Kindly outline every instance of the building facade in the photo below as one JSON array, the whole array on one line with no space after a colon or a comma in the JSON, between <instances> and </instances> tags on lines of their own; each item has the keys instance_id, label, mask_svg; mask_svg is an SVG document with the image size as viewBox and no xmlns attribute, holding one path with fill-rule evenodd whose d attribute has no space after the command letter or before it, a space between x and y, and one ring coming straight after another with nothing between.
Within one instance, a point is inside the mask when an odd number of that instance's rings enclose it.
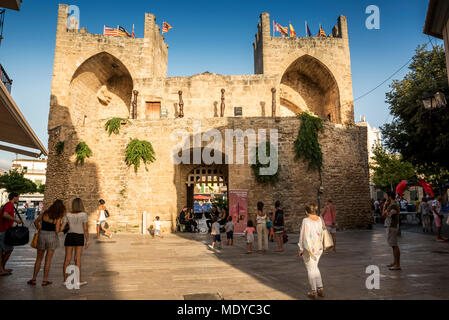
<instances>
[{"instance_id":1,"label":"building facade","mask_svg":"<svg viewBox=\"0 0 449 320\"><path fill-rule=\"evenodd\" d=\"M24 178L28 179L34 182L38 187L46 184L46 173L47 161L43 159L36 160L32 159L14 159L12 162L11 170L16 170L24 173ZM34 193L30 194L24 194L20 195L20 201L25 202L33 207L37 207L39 203L43 202L44 198L44 194L38 193Z\"/></svg>"},{"instance_id":2,"label":"building facade","mask_svg":"<svg viewBox=\"0 0 449 320\"><path fill-rule=\"evenodd\" d=\"M44 207L59 198L70 203L73 198L80 197L84 200L90 219L94 221L93 213L100 198L105 199L111 211L111 225L118 230L139 231L144 211L150 220L159 215L166 230L175 230L177 213L192 200L195 179L207 178L227 186L226 190L248 190L248 215L254 215L257 201L264 201L270 209L276 200L280 200L286 212L286 229L298 231L306 202L316 201L320 185L318 171L307 171L307 164L295 161L293 146L301 124L296 115L304 111L309 111L326 120L320 138L324 160L322 197L332 199L339 210L338 221L341 229L363 227L371 225L369 202L369 178L366 128L354 126L353 96L347 18L340 16L331 36L320 38L275 38L270 35L270 17L268 13L261 13L254 44L254 75L221 75L208 72L187 77L167 77L168 48L153 15L146 13L144 38L115 37L88 33L85 28L69 30L67 26L67 5L59 5L55 54L49 120L49 154ZM181 129L188 132L187 140L190 152L207 149L208 140L196 139L213 130L225 137L227 129L278 131L279 183L272 185L263 185L257 182L250 164L217 163L173 164L173 148L180 142L172 139L173 132ZM156 161L148 166L148 172L141 167L137 174L125 164L125 149L131 137L150 141L156 153ZM94 151L83 166L76 166L74 150L82 140ZM105 132L105 122L112 117L130 118L131 123L123 124L118 135ZM234 159L235 140L231 153L223 147L219 158ZM56 151L56 143L64 141L64 150L59 155ZM245 157L248 152L248 142L245 138Z\"/></svg>"}]
</instances>

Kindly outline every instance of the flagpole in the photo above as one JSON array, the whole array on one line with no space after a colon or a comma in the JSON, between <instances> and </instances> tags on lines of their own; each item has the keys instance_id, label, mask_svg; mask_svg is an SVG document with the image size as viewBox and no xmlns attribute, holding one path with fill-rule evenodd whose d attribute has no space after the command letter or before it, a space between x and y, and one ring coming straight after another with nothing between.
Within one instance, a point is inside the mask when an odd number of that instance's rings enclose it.
<instances>
[{"instance_id":1,"label":"flagpole","mask_svg":"<svg viewBox=\"0 0 449 320\"><path fill-rule=\"evenodd\" d=\"M307 26L307 21L305 21L305 33L306 37L308 37Z\"/></svg>"},{"instance_id":2,"label":"flagpole","mask_svg":"<svg viewBox=\"0 0 449 320\"><path fill-rule=\"evenodd\" d=\"M119 36L119 25L117 25L117 36Z\"/></svg>"}]
</instances>

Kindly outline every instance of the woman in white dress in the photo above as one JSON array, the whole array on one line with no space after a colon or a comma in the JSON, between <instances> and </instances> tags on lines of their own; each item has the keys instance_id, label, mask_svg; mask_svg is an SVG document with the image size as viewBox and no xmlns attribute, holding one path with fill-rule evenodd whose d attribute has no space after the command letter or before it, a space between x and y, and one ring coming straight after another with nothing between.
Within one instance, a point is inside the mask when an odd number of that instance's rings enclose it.
<instances>
[{"instance_id":1,"label":"woman in white dress","mask_svg":"<svg viewBox=\"0 0 449 320\"><path fill-rule=\"evenodd\" d=\"M97 240L101 239L100 238L100 231L104 232L108 238L112 238L112 234L108 231L108 228L106 228L106 220L107 218L105 212L107 210L105 206L105 201L101 198L99 201L99 206L97 210L97 218L96 222L97 228Z\"/></svg>"},{"instance_id":2,"label":"woman in white dress","mask_svg":"<svg viewBox=\"0 0 449 320\"><path fill-rule=\"evenodd\" d=\"M325 227L323 220L317 215L318 211L317 206L313 204L310 204L305 207L306 218L304 218L302 223L300 237L298 245L299 246L298 257L302 257L304 261L308 274L309 281L312 291L308 293L308 298L315 299L319 296L324 298L324 291L323 284L320 272L318 268L318 264L323 251L323 230Z\"/></svg>"}]
</instances>

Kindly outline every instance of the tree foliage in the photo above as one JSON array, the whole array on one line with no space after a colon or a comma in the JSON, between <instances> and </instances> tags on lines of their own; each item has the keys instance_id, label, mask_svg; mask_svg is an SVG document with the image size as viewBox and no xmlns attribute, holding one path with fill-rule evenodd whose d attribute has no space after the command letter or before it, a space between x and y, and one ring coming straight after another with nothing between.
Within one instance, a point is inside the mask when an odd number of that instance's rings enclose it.
<instances>
[{"instance_id":1,"label":"tree foliage","mask_svg":"<svg viewBox=\"0 0 449 320\"><path fill-rule=\"evenodd\" d=\"M372 179L374 184L381 189L385 191L389 190L394 192L397 185L403 180L408 180L409 183L414 183L416 179L416 171L414 166L410 163L403 160L401 156L388 153L379 143L374 147L373 152L374 156L371 159L375 162L369 166L373 171Z\"/></svg>"},{"instance_id":2,"label":"tree foliage","mask_svg":"<svg viewBox=\"0 0 449 320\"><path fill-rule=\"evenodd\" d=\"M0 176L0 189L5 189L8 193L15 192L19 194L35 193L37 190L36 184L32 181L24 177L24 173L20 172L15 169L8 172Z\"/></svg>"},{"instance_id":3,"label":"tree foliage","mask_svg":"<svg viewBox=\"0 0 449 320\"><path fill-rule=\"evenodd\" d=\"M390 111L394 117L393 122L382 127L382 133L385 140L385 146L391 151L400 153L404 160L408 161L423 171L427 171L431 168L439 167L449 170L449 158L446 153L449 148L449 111L447 107L429 111L425 109L422 101L424 96L428 93L434 94L439 91L448 97L449 93L444 47L436 46L431 50L427 50L425 46L419 46L409 67L410 71L401 81L393 81L390 92L386 94L386 101L389 105Z\"/></svg>"},{"instance_id":4,"label":"tree foliage","mask_svg":"<svg viewBox=\"0 0 449 320\"><path fill-rule=\"evenodd\" d=\"M309 163L308 170L316 169L321 170L323 163L323 156L322 152L321 147L318 140L318 133L322 130L323 126L322 119L319 118L307 112L303 112L298 116L301 120L301 125L299 131L298 136L295 142L294 142L295 160L299 160L301 158Z\"/></svg>"},{"instance_id":5,"label":"tree foliage","mask_svg":"<svg viewBox=\"0 0 449 320\"><path fill-rule=\"evenodd\" d=\"M57 155L61 155L64 150L65 142L63 141L58 141L55 147L55 148Z\"/></svg>"},{"instance_id":6,"label":"tree foliage","mask_svg":"<svg viewBox=\"0 0 449 320\"><path fill-rule=\"evenodd\" d=\"M145 166L145 170L148 172L147 163L152 163L156 160L155 156L155 152L152 146L151 142L138 140L139 139L130 139L126 149L125 160L128 167L134 164L134 170L136 174L140 165L140 161L142 160Z\"/></svg>"}]
</instances>

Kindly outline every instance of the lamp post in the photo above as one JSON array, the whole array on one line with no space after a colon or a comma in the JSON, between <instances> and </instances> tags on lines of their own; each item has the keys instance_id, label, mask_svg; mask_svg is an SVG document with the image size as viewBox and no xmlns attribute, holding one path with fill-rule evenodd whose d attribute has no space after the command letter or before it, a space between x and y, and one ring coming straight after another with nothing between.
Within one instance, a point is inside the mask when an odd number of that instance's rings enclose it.
<instances>
[{"instance_id":1,"label":"lamp post","mask_svg":"<svg viewBox=\"0 0 449 320\"><path fill-rule=\"evenodd\" d=\"M438 92L434 94L428 93L424 96L422 100L424 106L426 110L430 110L438 108L442 108L447 106L447 101L444 94L440 92Z\"/></svg>"}]
</instances>

